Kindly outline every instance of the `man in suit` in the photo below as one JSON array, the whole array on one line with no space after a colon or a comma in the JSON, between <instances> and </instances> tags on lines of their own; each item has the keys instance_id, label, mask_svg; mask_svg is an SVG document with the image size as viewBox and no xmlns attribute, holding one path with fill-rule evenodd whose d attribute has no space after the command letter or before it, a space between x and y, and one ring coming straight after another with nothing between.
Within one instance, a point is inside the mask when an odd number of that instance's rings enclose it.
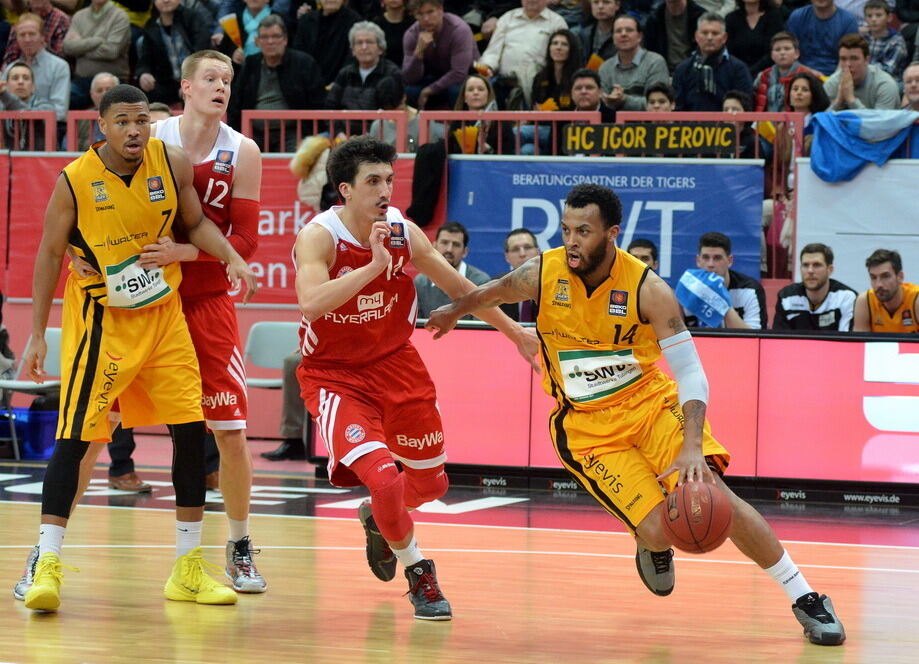
<instances>
[{"instance_id":1,"label":"man in suit","mask_svg":"<svg viewBox=\"0 0 919 664\"><path fill-rule=\"evenodd\" d=\"M438 230L434 244L435 249L462 275L477 285L486 283L491 279L487 273L466 263L464 259L469 253L469 235L467 230L460 222L450 221L441 226ZM427 318L431 311L451 302L451 298L439 288L426 276L419 273L414 279L418 304L417 318Z\"/></svg>"},{"instance_id":2,"label":"man in suit","mask_svg":"<svg viewBox=\"0 0 919 664\"><path fill-rule=\"evenodd\" d=\"M526 228L517 228L508 233L504 241L504 248L505 258L513 271L522 265L528 260L540 254L540 250L535 235ZM536 301L528 300L517 303L506 303L499 306L512 320L522 322L535 322L538 310Z\"/></svg>"}]
</instances>

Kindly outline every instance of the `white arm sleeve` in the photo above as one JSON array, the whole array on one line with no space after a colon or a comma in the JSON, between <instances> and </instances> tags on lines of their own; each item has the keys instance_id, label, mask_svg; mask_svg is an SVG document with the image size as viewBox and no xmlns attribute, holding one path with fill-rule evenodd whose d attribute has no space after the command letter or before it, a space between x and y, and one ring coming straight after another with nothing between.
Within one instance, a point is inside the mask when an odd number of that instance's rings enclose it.
<instances>
[{"instance_id":1,"label":"white arm sleeve","mask_svg":"<svg viewBox=\"0 0 919 664\"><path fill-rule=\"evenodd\" d=\"M707 404L709 392L707 379L692 338L688 331L684 331L658 342L675 378L679 389L679 400L681 406L690 400L698 400Z\"/></svg>"}]
</instances>

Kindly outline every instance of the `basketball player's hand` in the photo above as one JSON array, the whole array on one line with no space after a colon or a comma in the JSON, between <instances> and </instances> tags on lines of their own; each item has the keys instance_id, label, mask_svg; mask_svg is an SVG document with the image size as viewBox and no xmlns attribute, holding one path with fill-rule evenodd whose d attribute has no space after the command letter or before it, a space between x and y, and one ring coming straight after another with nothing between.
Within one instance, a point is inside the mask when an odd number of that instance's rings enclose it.
<instances>
[{"instance_id":1,"label":"basketball player's hand","mask_svg":"<svg viewBox=\"0 0 919 664\"><path fill-rule=\"evenodd\" d=\"M194 245L186 244L177 244L169 237L162 237L157 240L157 243L145 245L138 261L139 266L145 269L165 266L175 262L195 260L198 256L199 251Z\"/></svg>"},{"instance_id":2,"label":"basketball player's hand","mask_svg":"<svg viewBox=\"0 0 919 664\"><path fill-rule=\"evenodd\" d=\"M371 264L382 272L391 264L391 255L385 245L385 241L390 235L390 226L384 221L375 221L371 228L369 240L372 253L372 259Z\"/></svg>"},{"instance_id":3,"label":"basketball player's hand","mask_svg":"<svg viewBox=\"0 0 919 664\"><path fill-rule=\"evenodd\" d=\"M82 278L86 278L95 276L99 276L99 273L86 261L75 253L72 247L68 246L67 251L67 255L71 262L74 271Z\"/></svg>"},{"instance_id":4,"label":"basketball player's hand","mask_svg":"<svg viewBox=\"0 0 919 664\"><path fill-rule=\"evenodd\" d=\"M227 275L232 285L232 289L237 291L240 289L241 281L245 283L246 287L246 291L243 298L243 302L249 302L258 290L258 281L256 276L247 263L241 257L237 256L233 261L227 264Z\"/></svg>"},{"instance_id":5,"label":"basketball player's hand","mask_svg":"<svg viewBox=\"0 0 919 664\"><path fill-rule=\"evenodd\" d=\"M29 344L22 358L22 365L30 379L39 384L44 383L47 374L44 369L44 361L47 354L47 345L43 336L33 335L30 339Z\"/></svg>"},{"instance_id":6,"label":"basketball player's hand","mask_svg":"<svg viewBox=\"0 0 919 664\"><path fill-rule=\"evenodd\" d=\"M675 472L679 472L678 485L690 481L703 481L714 484L714 477L701 452L700 446L694 446L686 445L685 440L680 452L670 467L661 473L657 478L660 482Z\"/></svg>"},{"instance_id":7,"label":"basketball player's hand","mask_svg":"<svg viewBox=\"0 0 919 664\"><path fill-rule=\"evenodd\" d=\"M531 366L536 374L541 374L541 366L539 362L540 345L535 327L523 327L521 336L516 343L518 351Z\"/></svg>"},{"instance_id":8,"label":"basketball player's hand","mask_svg":"<svg viewBox=\"0 0 919 664\"><path fill-rule=\"evenodd\" d=\"M455 309L452 304L446 304L429 313L429 319L425 325L425 329L433 333L433 339L438 339L454 329L459 317L454 313Z\"/></svg>"}]
</instances>

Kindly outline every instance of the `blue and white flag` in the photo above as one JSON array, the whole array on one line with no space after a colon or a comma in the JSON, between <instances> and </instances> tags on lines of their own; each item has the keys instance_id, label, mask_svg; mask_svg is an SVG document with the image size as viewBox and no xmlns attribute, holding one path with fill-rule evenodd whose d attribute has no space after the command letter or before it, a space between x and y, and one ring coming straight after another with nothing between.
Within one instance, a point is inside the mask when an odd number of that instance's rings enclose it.
<instances>
[{"instance_id":1,"label":"blue and white flag","mask_svg":"<svg viewBox=\"0 0 919 664\"><path fill-rule=\"evenodd\" d=\"M822 112L813 115L814 137L810 159L812 170L823 180L829 182L847 181L853 179L869 161L881 166L894 157L909 135L913 124L919 119L919 112L906 110L882 110L860 109L837 112Z\"/></svg>"},{"instance_id":2,"label":"blue and white flag","mask_svg":"<svg viewBox=\"0 0 919 664\"><path fill-rule=\"evenodd\" d=\"M681 305L707 327L717 328L721 326L725 316L731 307L730 295L722 277L715 273L700 269L688 269L681 275L675 291L678 300Z\"/></svg>"}]
</instances>

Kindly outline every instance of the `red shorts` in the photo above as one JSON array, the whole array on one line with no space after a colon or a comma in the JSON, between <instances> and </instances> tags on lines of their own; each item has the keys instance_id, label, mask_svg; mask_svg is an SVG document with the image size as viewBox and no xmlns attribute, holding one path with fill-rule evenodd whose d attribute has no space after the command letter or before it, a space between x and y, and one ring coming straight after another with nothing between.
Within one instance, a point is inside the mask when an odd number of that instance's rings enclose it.
<instances>
[{"instance_id":1,"label":"red shorts","mask_svg":"<svg viewBox=\"0 0 919 664\"><path fill-rule=\"evenodd\" d=\"M212 430L237 430L246 428L247 404L246 374L242 354L239 349L239 337L235 308L229 296L225 293L182 298L183 309L199 363L202 381L202 406L207 426Z\"/></svg>"},{"instance_id":2,"label":"red shorts","mask_svg":"<svg viewBox=\"0 0 919 664\"><path fill-rule=\"evenodd\" d=\"M434 385L417 351L409 342L391 355L368 366L349 368L322 368L300 365L297 370L303 400L316 422L329 454L328 468L330 481L334 486L347 487L360 485L358 478L348 467L354 460L376 449L388 448L393 457L409 468L428 469L442 465L446 460L443 431Z\"/></svg>"}]
</instances>

